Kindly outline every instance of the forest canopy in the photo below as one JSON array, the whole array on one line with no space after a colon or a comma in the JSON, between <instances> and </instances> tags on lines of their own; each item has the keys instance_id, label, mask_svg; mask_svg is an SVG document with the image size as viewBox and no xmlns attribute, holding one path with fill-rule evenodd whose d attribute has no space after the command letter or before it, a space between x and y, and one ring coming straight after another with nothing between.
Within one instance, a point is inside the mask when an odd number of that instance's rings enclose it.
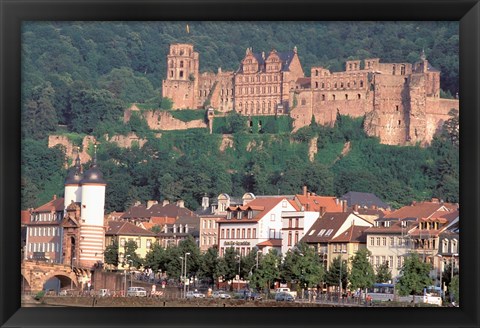
<instances>
[{"instance_id":1,"label":"forest canopy","mask_svg":"<svg viewBox=\"0 0 480 328\"><path fill-rule=\"evenodd\" d=\"M452 127L459 126L454 114L443 135L437 136L429 148L380 145L377 139L369 138L363 132L362 119L341 118L334 127L309 126L290 134L291 122L284 118L266 120L262 130L248 131L241 117L231 116L214 122L214 135L203 129L163 132L161 138L156 138L141 117L133 117L129 123L123 123L123 111L132 103L149 104L154 108L171 110L171 103L161 97L161 86L166 70L166 57L171 43L190 42L200 54L200 71L237 70L247 48L252 47L254 51L289 50L296 46L306 76L312 66L323 66L333 71L343 71L346 59L380 58L382 62L417 62L423 49L430 63L441 72L442 97L453 97L458 91L459 22L281 22L188 22L189 34L185 29L187 22L24 22L22 29L22 208L36 207L51 199L53 193L63 195L63 179L66 174L64 148L48 148L47 136L58 133L80 136L91 134L101 139L105 133L134 133L149 140L144 146L126 149L104 142L99 147L99 163L107 181L106 210L121 211L138 200L159 199L185 199L187 207L196 208L205 192L212 197L224 192L235 196L247 191L257 194L297 194L303 185L319 194L339 196L348 191L373 192L395 207L434 196L455 203L458 199L458 135L452 135ZM318 152L313 162L309 162L308 143L317 136ZM223 133L232 134L233 147L220 151ZM350 142L350 152L344 156L341 152L346 142Z\"/></svg>"}]
</instances>

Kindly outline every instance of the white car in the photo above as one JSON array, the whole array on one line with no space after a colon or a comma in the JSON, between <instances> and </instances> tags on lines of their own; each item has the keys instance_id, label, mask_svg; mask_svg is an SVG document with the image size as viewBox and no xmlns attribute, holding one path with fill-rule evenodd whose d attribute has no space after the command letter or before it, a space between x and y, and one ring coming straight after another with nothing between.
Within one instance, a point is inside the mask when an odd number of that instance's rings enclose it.
<instances>
[{"instance_id":1,"label":"white car","mask_svg":"<svg viewBox=\"0 0 480 328\"><path fill-rule=\"evenodd\" d=\"M229 299L232 297L229 294L223 291L215 291L214 293L213 291L212 297L215 298L225 299Z\"/></svg>"},{"instance_id":2,"label":"white car","mask_svg":"<svg viewBox=\"0 0 480 328\"><path fill-rule=\"evenodd\" d=\"M187 300L188 299L195 298L205 298L205 294L201 293L197 291L188 291L186 295Z\"/></svg>"},{"instance_id":3,"label":"white car","mask_svg":"<svg viewBox=\"0 0 480 328\"><path fill-rule=\"evenodd\" d=\"M143 287L129 287L127 291L127 296L131 296L146 297L147 295L146 289Z\"/></svg>"}]
</instances>

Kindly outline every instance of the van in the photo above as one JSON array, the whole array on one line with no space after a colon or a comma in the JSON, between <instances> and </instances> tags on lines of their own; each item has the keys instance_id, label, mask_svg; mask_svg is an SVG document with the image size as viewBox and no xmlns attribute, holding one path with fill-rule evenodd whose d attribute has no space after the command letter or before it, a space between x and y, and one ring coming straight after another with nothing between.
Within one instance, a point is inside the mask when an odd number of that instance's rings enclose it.
<instances>
[{"instance_id":1,"label":"van","mask_svg":"<svg viewBox=\"0 0 480 328\"><path fill-rule=\"evenodd\" d=\"M129 287L127 291L127 296L131 296L146 297L147 295L146 289L143 287Z\"/></svg>"}]
</instances>

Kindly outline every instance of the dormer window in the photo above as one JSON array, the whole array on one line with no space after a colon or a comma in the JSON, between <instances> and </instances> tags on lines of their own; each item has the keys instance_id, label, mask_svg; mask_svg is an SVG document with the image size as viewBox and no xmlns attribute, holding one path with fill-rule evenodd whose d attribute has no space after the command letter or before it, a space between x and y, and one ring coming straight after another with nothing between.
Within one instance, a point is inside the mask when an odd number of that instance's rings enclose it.
<instances>
[{"instance_id":1,"label":"dormer window","mask_svg":"<svg viewBox=\"0 0 480 328\"><path fill-rule=\"evenodd\" d=\"M229 221L232 217L232 214L233 213L229 212L227 214L227 218Z\"/></svg>"},{"instance_id":2,"label":"dormer window","mask_svg":"<svg viewBox=\"0 0 480 328\"><path fill-rule=\"evenodd\" d=\"M327 236L331 235L331 234L333 231L333 229L330 229L326 231L325 236Z\"/></svg>"},{"instance_id":3,"label":"dormer window","mask_svg":"<svg viewBox=\"0 0 480 328\"><path fill-rule=\"evenodd\" d=\"M237 213L237 218L239 221L242 217L242 213L243 212L239 211Z\"/></svg>"},{"instance_id":4,"label":"dormer window","mask_svg":"<svg viewBox=\"0 0 480 328\"><path fill-rule=\"evenodd\" d=\"M253 217L253 210L249 210L248 213L248 219L252 219Z\"/></svg>"}]
</instances>

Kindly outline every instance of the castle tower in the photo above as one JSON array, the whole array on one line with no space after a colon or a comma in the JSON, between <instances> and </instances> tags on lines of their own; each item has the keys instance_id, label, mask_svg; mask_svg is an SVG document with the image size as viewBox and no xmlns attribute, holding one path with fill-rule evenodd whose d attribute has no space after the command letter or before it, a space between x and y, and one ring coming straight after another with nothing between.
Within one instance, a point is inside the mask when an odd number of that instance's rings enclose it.
<instances>
[{"instance_id":1,"label":"castle tower","mask_svg":"<svg viewBox=\"0 0 480 328\"><path fill-rule=\"evenodd\" d=\"M81 221L79 247L80 251L78 255L79 262L79 266L83 267L92 268L99 261L103 262L104 242L104 215L105 195L106 183L101 172L97 167L96 148L95 144L95 153L92 165L84 174L81 184Z\"/></svg>"},{"instance_id":2,"label":"castle tower","mask_svg":"<svg viewBox=\"0 0 480 328\"><path fill-rule=\"evenodd\" d=\"M171 44L169 52L167 56L167 77L162 84L162 96L165 98L169 98L172 100L174 109L196 109L196 101L198 89L199 69L199 56L197 52L194 52L192 44Z\"/></svg>"},{"instance_id":3,"label":"castle tower","mask_svg":"<svg viewBox=\"0 0 480 328\"><path fill-rule=\"evenodd\" d=\"M71 168L67 176L65 181L64 202L65 211L72 201L76 203L81 202L81 189L80 182L82 179L82 175L79 154L79 150L77 146L77 156L75 162L75 166Z\"/></svg>"}]
</instances>

